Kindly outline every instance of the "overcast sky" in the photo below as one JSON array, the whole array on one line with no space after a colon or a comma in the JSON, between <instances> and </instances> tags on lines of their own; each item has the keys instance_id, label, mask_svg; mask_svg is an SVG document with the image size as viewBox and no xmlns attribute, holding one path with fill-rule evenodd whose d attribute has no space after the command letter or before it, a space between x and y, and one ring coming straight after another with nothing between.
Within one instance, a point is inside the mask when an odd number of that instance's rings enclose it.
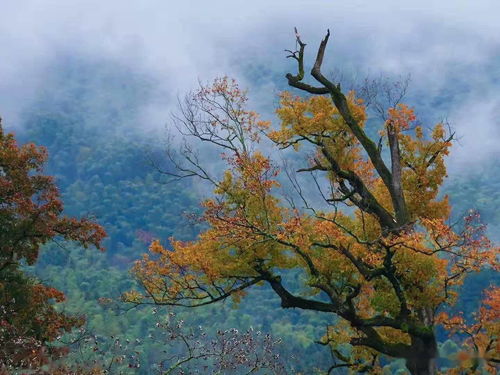
<instances>
[{"instance_id":1,"label":"overcast sky","mask_svg":"<svg viewBox=\"0 0 500 375\"><path fill-rule=\"evenodd\" d=\"M284 72L294 66L284 59L284 48L294 48L293 26L297 26L308 46L311 59L326 29L330 28L333 33L325 66L359 74L412 74L413 96L428 104L448 94L450 104L440 108L434 119L447 118L462 138L452 161L455 165L499 156L500 116L500 2L483 0L413 0L409 1L272 0L263 1L215 0L178 1L162 0L57 0L2 0L0 30L0 112L7 126L14 127L22 110L44 82L44 71L61 54L72 54L111 58L150 74L164 90L175 96L193 87L198 79L209 80L221 74L237 77L250 89L250 96L257 105L270 111L276 90L275 83L245 81L245 69L250 64ZM148 110L149 122L163 124L171 108L151 106ZM446 89L450 84L461 89L449 94Z\"/></svg>"}]
</instances>

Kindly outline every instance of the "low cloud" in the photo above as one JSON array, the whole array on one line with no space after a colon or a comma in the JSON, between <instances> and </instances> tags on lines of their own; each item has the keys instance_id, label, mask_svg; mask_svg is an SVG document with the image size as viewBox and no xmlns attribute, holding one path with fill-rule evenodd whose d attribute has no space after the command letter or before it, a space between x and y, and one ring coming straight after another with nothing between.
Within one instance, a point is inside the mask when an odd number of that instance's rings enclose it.
<instances>
[{"instance_id":1,"label":"low cloud","mask_svg":"<svg viewBox=\"0 0 500 375\"><path fill-rule=\"evenodd\" d=\"M498 85L500 78L500 26L498 22L500 7L497 1L480 0L473 2L463 0L433 1L363 1L309 0L245 1L233 0L169 2L163 1L117 1L78 0L71 1L41 0L21 1L7 0L2 3L2 21L0 29L0 110L7 126L12 127L19 123L19 115L44 84L44 72L62 55L70 54L115 60L148 74L154 78L164 96L144 109L145 123L161 128L175 104L175 97L196 86L198 79L209 80L218 75L225 74L238 78L249 88L252 101L265 112L271 113L276 92L284 86L272 79L294 68L292 62L285 60L283 49L294 48L293 27L297 26L308 45L308 59L314 58L315 49L328 27L333 32L324 69L339 69L359 76L385 74L396 76L412 73L411 100L425 111L425 117L431 120L449 119L462 138L451 164L456 166L468 162L477 162L498 154L494 140L498 134ZM260 73L265 77L256 83L254 77ZM249 68L255 69L253 76L248 73Z\"/></svg>"}]
</instances>

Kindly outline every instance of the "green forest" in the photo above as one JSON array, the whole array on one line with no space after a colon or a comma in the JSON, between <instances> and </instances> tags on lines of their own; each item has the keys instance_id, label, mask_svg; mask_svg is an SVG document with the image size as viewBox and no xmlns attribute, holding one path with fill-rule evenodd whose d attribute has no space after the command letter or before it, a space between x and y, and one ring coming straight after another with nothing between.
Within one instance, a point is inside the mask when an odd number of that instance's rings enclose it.
<instances>
[{"instance_id":1,"label":"green forest","mask_svg":"<svg viewBox=\"0 0 500 375\"><path fill-rule=\"evenodd\" d=\"M448 135L419 135L412 112L398 103L384 120L388 133L379 133L376 109L369 111L363 135L378 141L380 164L394 158L391 135L401 130L401 160L406 160L402 177L417 169L421 160L437 164L421 177L403 181L409 212L398 211L397 200L376 207L357 191L351 176L357 173L381 203L386 199L381 185L372 181L366 167L380 172L375 161L366 162L372 154L355 131L349 136L349 121L363 121L364 105L320 75L313 84L305 83L300 50L290 52L299 65L270 71L250 64L242 70L257 87L271 79L279 88L292 93L281 97L277 113L272 115L272 125L258 119L241 88L226 78L204 85L184 101L168 124L187 125L184 135L203 142L203 135L224 145L208 156L208 169L221 179L214 190L203 176L206 170L179 169L169 153L179 147L188 158L192 149L168 141L167 132L143 121L142 108L160 95L151 76L111 60L66 57L52 66L39 90L24 108L18 125L4 121L0 157L0 231L0 374L337 374L360 373L387 374L435 374L418 366L402 347L417 351L416 338L432 336L437 348L432 357L435 372L493 374L498 368L498 293L486 298L485 291L498 289L498 250L494 245L500 241L500 178L500 160L492 160L470 173L441 175L441 149L430 159L421 156L433 139L444 149L448 147ZM407 266L408 271L382 271L383 279L376 279L377 261L350 269L343 260L329 257L317 238L324 230L340 240L344 238L328 225L335 222L326 212L337 208L335 200L346 205L338 226L357 239L352 248L359 262L369 252L380 213L382 236L396 248L400 243L423 244L390 269ZM14 184L24 156L11 163L17 150L12 142L46 147L47 159L35 155L27 168L26 181L37 174L54 178L43 185L65 205L59 214L82 222L58 222L39 240L30 239L19 223L24 205L51 201L42 192ZM328 160L327 185L314 178L290 177L281 168L281 181L263 158L269 148L263 147L245 162L240 150L258 148L255 140L267 132L265 141L280 148L292 167L321 169ZM441 227L436 244L454 240L450 252L422 253L438 230L435 223L447 198L457 235ZM439 274L457 266L460 282L446 279L446 298L435 303L425 298L438 292L419 285L419 277L432 285L441 283ZM274 191L290 189L290 211L275 219L287 200L274 204ZM417 229L385 229L383 211ZM252 175L258 171L267 201L263 209L257 201ZM410 302L399 313L398 299L389 286L400 285ZM310 246L313 266L292 254L301 246ZM316 209L313 203L315 186L332 194ZM255 226L239 229L240 209L244 205ZM207 112L216 120L202 133L194 124ZM463 256L465 260L441 269L425 259L436 259L437 264ZM439 121L432 116L433 103L419 110L425 121ZM427 303L434 308L433 321L419 320ZM270 235L257 228L264 211L268 216ZM385 340L382 345L368 340L374 331ZM356 236L358 217L369 230ZM10 201L24 192L31 203ZM251 259L249 242L257 243L261 243ZM218 126L234 138L211 131ZM349 307L337 306L331 292ZM16 258L14 245L27 250ZM165 279L162 292L153 284ZM438 313L445 311L448 317L439 322ZM11 242L21 232L27 239ZM328 146L339 163L329 159ZM102 238L96 225L101 226L107 235ZM417 238L412 231L430 233ZM309 158L318 165L303 166ZM239 270L246 276L228 276ZM410 96L408 105L420 104ZM369 152L356 158L358 150ZM240 242L226 242L237 236ZM216 117L222 107L223 119ZM302 233L308 245L302 245Z\"/></svg>"}]
</instances>

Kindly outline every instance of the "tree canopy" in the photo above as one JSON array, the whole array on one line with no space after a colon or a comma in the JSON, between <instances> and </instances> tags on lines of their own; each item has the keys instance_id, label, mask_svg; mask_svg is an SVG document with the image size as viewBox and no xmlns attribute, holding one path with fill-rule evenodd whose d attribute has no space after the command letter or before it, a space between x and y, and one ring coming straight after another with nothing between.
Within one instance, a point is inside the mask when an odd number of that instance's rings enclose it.
<instances>
[{"instance_id":1,"label":"tree canopy","mask_svg":"<svg viewBox=\"0 0 500 375\"><path fill-rule=\"evenodd\" d=\"M15 367L27 368L32 367L36 368L50 359L64 353L64 348L47 346L60 335L83 323L83 318L79 316L71 316L59 311L53 304L64 300L64 294L58 290L42 283L26 274L21 266L34 264L38 257L41 246L58 238L74 241L85 247L94 246L103 251L101 243L105 235L104 229L89 218L76 219L62 215L63 205L53 178L43 174L43 167L47 157L45 149L32 144L18 145L13 135L4 133L0 122L0 326L0 369Z\"/></svg>"},{"instance_id":2,"label":"tree canopy","mask_svg":"<svg viewBox=\"0 0 500 375\"><path fill-rule=\"evenodd\" d=\"M437 353L436 328L439 324L469 333L469 368L476 370L479 364L492 373L498 360L498 288L491 289L478 316L478 324L468 328L459 317L450 319L444 311L456 301L458 288L467 274L489 267L497 268L498 249L491 244L478 215L472 212L458 222L451 222L448 198L438 194L446 175L445 161L454 137L441 122L430 128L419 123L412 108L396 100L384 115L376 137L365 126L368 116L366 104L352 92L345 94L339 85L323 76L322 65L329 36L328 32L320 45L311 73L316 85L305 82L304 55L305 45L297 33L298 51L291 51L289 57L297 61L298 73L286 75L289 86L308 94L304 97L282 92L277 113L282 125L276 129L247 108L247 94L232 80L222 78L190 94L182 104L177 124L185 136L218 149L226 170L220 177L203 162L195 147L186 143L182 148L182 162L169 152L178 169L167 172L177 178L196 176L214 185L214 196L204 201L205 212L202 218L208 227L195 240L187 242L171 239L171 248L154 241L148 254L135 264L132 271L144 290L127 292L123 298L129 302L192 307L210 304L229 298L238 301L252 286L268 284L280 299L282 308L295 308L332 313L332 322L321 342L329 347L337 360L330 369L346 367L356 371L379 371L382 357L403 358L412 374L434 373ZM283 150L291 148L305 156L307 163L295 171L278 167L261 146L264 139L271 141L274 147ZM284 276L289 269L296 269L302 274L302 286L296 290L290 289Z\"/></svg>"}]
</instances>

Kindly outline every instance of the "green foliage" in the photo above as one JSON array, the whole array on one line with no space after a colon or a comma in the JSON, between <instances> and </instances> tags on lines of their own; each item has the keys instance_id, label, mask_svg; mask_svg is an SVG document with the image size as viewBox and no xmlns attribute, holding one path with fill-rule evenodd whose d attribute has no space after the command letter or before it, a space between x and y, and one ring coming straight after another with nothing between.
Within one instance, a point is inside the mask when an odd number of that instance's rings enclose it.
<instances>
[{"instance_id":1,"label":"green foliage","mask_svg":"<svg viewBox=\"0 0 500 375\"><path fill-rule=\"evenodd\" d=\"M105 254L84 253L67 243L53 244L44 248L40 261L32 271L67 294L64 311L86 315L87 329L102 339L118 335L131 341L140 340L140 344L135 345L142 366L130 373L151 373L148 365L171 355L163 352L165 346L146 337L155 330L155 321L149 308L131 308L122 305L116 310L99 301L118 298L122 292L131 289L132 283L127 271L133 261L143 253L152 237L166 242L171 235L184 239L192 239L200 228L189 221L185 214L200 212L190 181L171 184L162 183L157 172L148 163L149 154L162 150L162 144L144 135L142 130L133 126L140 118L138 108L151 93L147 82L127 71L108 66L78 64L70 69L63 65L55 79L28 110L25 117L23 137L47 146L49 153L48 173L55 175L65 201L65 213L94 216L108 233ZM213 335L217 329L237 328L243 330L251 327L284 339L287 344L282 355L292 360L298 370L329 365L329 353L312 342L313 338L320 336L328 321L303 312L293 311L282 314L279 310L279 302L270 290L261 288L253 299L245 300L236 308L229 304L202 309L176 312L190 327L204 326L208 335ZM108 364L112 357L112 351L97 356L90 347L83 353L71 353L67 361L91 361L96 358ZM91 75L102 79L84 80L84 75ZM134 95L133 91L142 93L141 99ZM103 94L107 105L99 103ZM121 91L122 85L128 86L130 90ZM269 301L277 308L269 309ZM290 277L290 282L295 283L296 277Z\"/></svg>"},{"instance_id":2,"label":"green foliage","mask_svg":"<svg viewBox=\"0 0 500 375\"><path fill-rule=\"evenodd\" d=\"M145 339L156 327L149 307L126 310L126 305L115 311L99 301L105 298L116 299L124 291L131 289L132 282L126 269L145 251L149 238L159 238L164 242L171 234L182 239L192 239L200 228L186 219L185 213L198 212L197 197L188 183L163 184L148 163L148 155L163 146L151 136L141 120L141 107L157 94L150 80L112 62L92 62L69 59L55 66L37 100L29 106L25 114L23 138L48 147L50 161L46 172L56 176L65 204L65 212L71 215L93 215L108 233L105 255L85 252L69 244L52 244L44 248L39 262L32 272L67 294L65 312L87 315L88 329L102 338L119 335L132 341L141 340L136 346L143 367L130 373L150 373L147 364L167 356L163 344ZM278 299L269 289L260 288L253 296L242 301L238 308L228 305L209 306L203 309L176 311L192 328L202 324L211 334L217 329L236 327L241 330L251 326L282 338L286 344L283 353L298 370L307 371L313 368L327 368L331 364L329 352L312 341L323 333L330 317L298 311L280 311ZM471 208L478 208L486 222L499 222L500 214L495 208L500 201L498 177L500 162L493 162L486 173L479 172L472 178L458 178L447 186L457 215ZM474 310L480 298L475 291L483 289L495 275L484 273L467 281L457 309L467 312ZM95 354L90 347L83 353L73 353L68 360L94 360ZM456 350L452 343L447 341L440 347L444 357ZM292 290L299 286L298 275L289 274L286 281ZM401 364L391 363L387 368L387 373L401 372ZM499 238L497 228L490 227L492 238ZM113 354L111 350L103 360L108 364ZM251 73L258 76L260 68Z\"/></svg>"}]
</instances>

